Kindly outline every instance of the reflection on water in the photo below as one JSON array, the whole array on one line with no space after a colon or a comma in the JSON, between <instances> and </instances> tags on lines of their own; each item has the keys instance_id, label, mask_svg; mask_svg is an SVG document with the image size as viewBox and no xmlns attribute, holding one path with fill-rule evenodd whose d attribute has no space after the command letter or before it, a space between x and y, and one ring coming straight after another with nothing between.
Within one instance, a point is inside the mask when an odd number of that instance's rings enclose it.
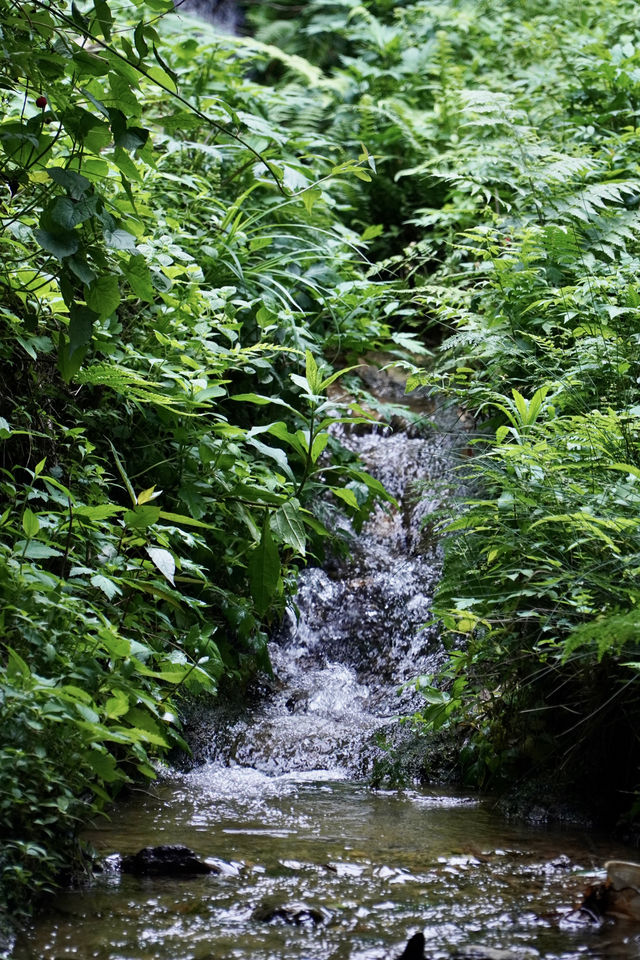
<instances>
[{"instance_id":1,"label":"reflection on water","mask_svg":"<svg viewBox=\"0 0 640 960\"><path fill-rule=\"evenodd\" d=\"M630 854L584 832L529 828L497 817L489 803L462 796L414 790L399 792L373 791L321 770L272 778L254 769L207 766L191 773L169 778L148 794L120 808L116 819L92 831L89 838L102 853L131 853L148 844L185 843L202 856L223 860L223 874L184 879L130 877L107 871L91 886L61 894L28 937L22 939L13 955L18 960L60 960L73 957L107 960L245 960L329 960L378 960L397 955L409 934L424 929L430 958L451 958L458 947L477 943L513 951L513 957L578 958L640 958L640 934L619 924L598 929L564 920L606 858ZM293 902L324 912L327 921L316 926L311 920L295 926L255 919L257 908Z\"/></svg>"}]
</instances>

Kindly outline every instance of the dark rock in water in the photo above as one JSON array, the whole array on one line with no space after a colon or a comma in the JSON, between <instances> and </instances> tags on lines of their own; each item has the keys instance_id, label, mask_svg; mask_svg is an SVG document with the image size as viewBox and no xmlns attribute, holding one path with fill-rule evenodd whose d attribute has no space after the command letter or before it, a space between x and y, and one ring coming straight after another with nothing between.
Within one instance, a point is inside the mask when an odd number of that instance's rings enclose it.
<instances>
[{"instance_id":1,"label":"dark rock in water","mask_svg":"<svg viewBox=\"0 0 640 960\"><path fill-rule=\"evenodd\" d=\"M162 845L153 847L145 847L136 854L123 857L121 865L122 872L140 876L190 876L202 874L219 873L219 870L203 861L189 848L183 845Z\"/></svg>"},{"instance_id":2,"label":"dark rock in water","mask_svg":"<svg viewBox=\"0 0 640 960\"><path fill-rule=\"evenodd\" d=\"M301 902L294 902L282 904L267 903L260 904L251 917L256 920L268 923L278 922L290 925L318 925L328 921L331 916L330 912L321 908L313 907Z\"/></svg>"},{"instance_id":3,"label":"dark rock in water","mask_svg":"<svg viewBox=\"0 0 640 960\"><path fill-rule=\"evenodd\" d=\"M401 953L397 960L425 960L424 947L425 949L425 938L423 932L418 932L409 939L402 954Z\"/></svg>"},{"instance_id":4,"label":"dark rock in water","mask_svg":"<svg viewBox=\"0 0 640 960\"><path fill-rule=\"evenodd\" d=\"M595 922L601 921L603 917L608 916L638 923L640 919L640 864L626 861L610 861L605 864L607 871L607 880L587 889L579 910Z\"/></svg>"}]
</instances>

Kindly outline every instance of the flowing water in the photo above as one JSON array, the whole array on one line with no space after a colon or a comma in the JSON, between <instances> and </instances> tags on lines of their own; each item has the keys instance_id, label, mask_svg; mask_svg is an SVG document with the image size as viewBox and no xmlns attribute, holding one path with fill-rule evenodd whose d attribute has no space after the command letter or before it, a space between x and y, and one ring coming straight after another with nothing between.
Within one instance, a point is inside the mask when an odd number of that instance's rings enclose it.
<instances>
[{"instance_id":1,"label":"flowing water","mask_svg":"<svg viewBox=\"0 0 640 960\"><path fill-rule=\"evenodd\" d=\"M438 547L425 536L430 516L451 481L451 440L432 420L427 407L416 405L419 428L396 418L396 429L343 437L398 499L399 508L376 513L355 540L351 558L303 573L296 605L271 646L275 679L266 686L252 712L230 711L192 721L191 734L199 764L190 771L167 770L157 785L119 806L108 822L96 825L86 836L107 858L103 874L80 888L61 893L15 946L14 960L62 960L68 958L111 960L380 960L398 956L409 934L424 930L428 957L487 956L487 947L513 958L640 958L640 932L622 924L597 926L580 920L572 908L608 858L632 859L635 854L583 830L525 826L500 818L491 802L442 789L372 790L363 779L382 755L375 736L389 737L395 714L412 710L415 694L402 683L437 666L442 654L434 629L424 629L439 568ZM191 878L136 878L119 872L119 857L148 845L183 843L215 863L219 873ZM388 400L401 388L391 377L382 384L372 375Z\"/></svg>"}]
</instances>

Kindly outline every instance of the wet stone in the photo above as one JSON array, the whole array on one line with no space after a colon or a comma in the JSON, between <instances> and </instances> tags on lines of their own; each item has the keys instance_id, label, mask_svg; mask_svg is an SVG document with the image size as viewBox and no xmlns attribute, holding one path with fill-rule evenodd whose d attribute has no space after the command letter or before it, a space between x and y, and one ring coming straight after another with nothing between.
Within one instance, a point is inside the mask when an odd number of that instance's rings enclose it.
<instances>
[{"instance_id":1,"label":"wet stone","mask_svg":"<svg viewBox=\"0 0 640 960\"><path fill-rule=\"evenodd\" d=\"M610 861L605 864L607 872L606 880L587 889L579 911L593 921L598 922L604 917L611 917L640 924L640 865L629 861Z\"/></svg>"},{"instance_id":2,"label":"wet stone","mask_svg":"<svg viewBox=\"0 0 640 960\"><path fill-rule=\"evenodd\" d=\"M216 873L221 873L220 868L216 865L208 863L201 859L189 848L183 845L171 844L145 847L135 854L123 857L121 863L121 872L138 876L189 876Z\"/></svg>"},{"instance_id":3,"label":"wet stone","mask_svg":"<svg viewBox=\"0 0 640 960\"><path fill-rule=\"evenodd\" d=\"M281 904L270 902L265 902L255 909L251 917L259 922L270 923L280 923L295 926L316 926L327 922L331 917L331 913L324 909L311 906L302 902L293 902Z\"/></svg>"}]
</instances>

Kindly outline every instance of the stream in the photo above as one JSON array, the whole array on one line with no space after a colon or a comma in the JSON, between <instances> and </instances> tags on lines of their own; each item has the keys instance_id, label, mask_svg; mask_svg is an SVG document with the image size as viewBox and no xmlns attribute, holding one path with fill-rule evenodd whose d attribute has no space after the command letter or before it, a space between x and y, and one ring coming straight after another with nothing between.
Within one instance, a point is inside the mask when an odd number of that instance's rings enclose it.
<instances>
[{"instance_id":1,"label":"stream","mask_svg":"<svg viewBox=\"0 0 640 960\"><path fill-rule=\"evenodd\" d=\"M378 509L354 541L351 557L302 572L297 600L271 645L274 679L261 687L252 710L227 708L192 718L189 733L197 763L191 770L166 769L155 785L119 806L84 835L106 859L104 872L82 886L60 892L15 945L13 960L277 960L385 960L399 956L409 936L424 930L428 958L621 958L640 957L640 931L621 922L598 925L580 919L574 909L586 887L600 877L607 859L636 859L636 851L616 845L586 828L528 825L503 819L491 800L442 788L371 789L366 779L385 756L379 740L398 737L395 716L415 710L416 694L406 682L437 667L443 656L435 628L425 628L440 567L439 547L427 537L429 517L451 484L456 430L418 398L403 416L389 407L392 426L342 436L399 501L398 509ZM197 877L135 877L119 872L119 857L158 844L184 844L211 861L219 872ZM405 403L401 379L369 371L370 389L387 403Z\"/></svg>"}]
</instances>

